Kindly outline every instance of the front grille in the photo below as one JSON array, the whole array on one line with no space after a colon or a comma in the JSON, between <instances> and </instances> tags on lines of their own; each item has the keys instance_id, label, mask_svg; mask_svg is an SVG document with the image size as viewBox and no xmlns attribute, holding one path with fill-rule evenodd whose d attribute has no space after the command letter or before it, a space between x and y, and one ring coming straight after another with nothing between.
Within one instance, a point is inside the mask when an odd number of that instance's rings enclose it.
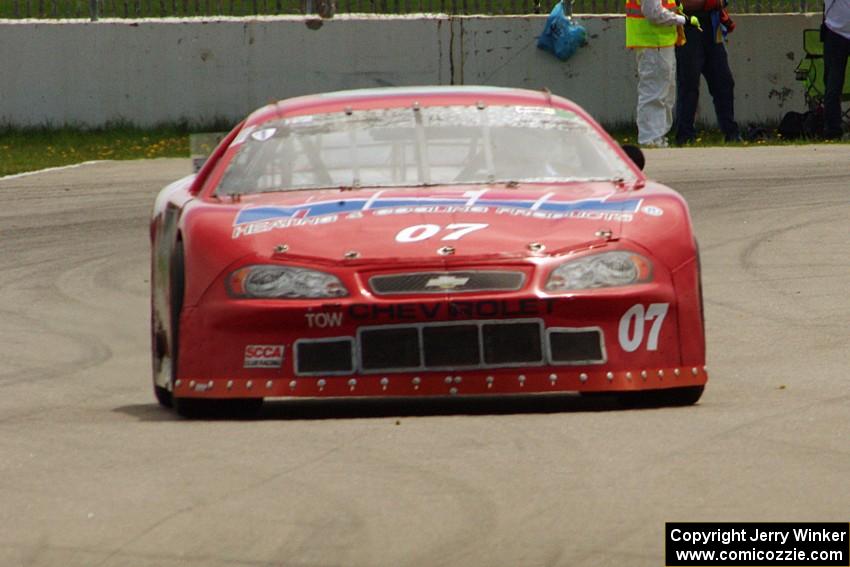
<instances>
[{"instance_id":1,"label":"front grille","mask_svg":"<svg viewBox=\"0 0 850 567\"><path fill-rule=\"evenodd\" d=\"M321 339L299 339L294 346L296 374L304 376L319 375L340 375L360 372L365 374L398 371L415 371L532 366L540 366L544 364L573 366L606 363L603 331L598 328L551 328L545 331L545 343L543 321L538 319L498 320L430 323L411 325L388 325L359 328L356 341L352 336Z\"/></svg>"},{"instance_id":2,"label":"front grille","mask_svg":"<svg viewBox=\"0 0 850 567\"><path fill-rule=\"evenodd\" d=\"M353 339L346 337L331 339L301 340L295 342L296 374L301 375L330 374L349 374L354 371L353 362Z\"/></svg>"},{"instance_id":3,"label":"front grille","mask_svg":"<svg viewBox=\"0 0 850 567\"><path fill-rule=\"evenodd\" d=\"M520 362L529 363L536 363L542 360L543 356L541 348L540 333L540 326L536 323L518 323L507 325L487 324L483 326L483 341L485 361L488 365L515 364Z\"/></svg>"},{"instance_id":4,"label":"front grille","mask_svg":"<svg viewBox=\"0 0 850 567\"><path fill-rule=\"evenodd\" d=\"M360 368L364 373L395 371L538 365L543 364L542 320L500 320L496 321L476 321L452 323L436 323L402 326L363 327L359 330L357 345Z\"/></svg>"},{"instance_id":5,"label":"front grille","mask_svg":"<svg viewBox=\"0 0 850 567\"><path fill-rule=\"evenodd\" d=\"M478 325L462 325L434 326L423 328L423 349L426 368L437 367L453 367L476 366L480 364L479 330Z\"/></svg>"},{"instance_id":6,"label":"front grille","mask_svg":"<svg viewBox=\"0 0 850 567\"><path fill-rule=\"evenodd\" d=\"M378 370L386 368L403 368L418 367L420 363L420 347L418 330L414 328L379 328L381 329L364 330L360 335L361 367L365 370Z\"/></svg>"},{"instance_id":7,"label":"front grille","mask_svg":"<svg viewBox=\"0 0 850 567\"><path fill-rule=\"evenodd\" d=\"M604 363L606 359L604 349L601 330L594 328L565 329L552 329L548 330L550 351L550 359L553 364L562 364L575 365Z\"/></svg>"},{"instance_id":8,"label":"front grille","mask_svg":"<svg viewBox=\"0 0 850 567\"><path fill-rule=\"evenodd\" d=\"M386 295L416 293L455 293L485 291L515 291L521 289L525 279L524 273L516 271L452 271L448 272L425 272L374 276L369 279L370 287L376 295Z\"/></svg>"}]
</instances>

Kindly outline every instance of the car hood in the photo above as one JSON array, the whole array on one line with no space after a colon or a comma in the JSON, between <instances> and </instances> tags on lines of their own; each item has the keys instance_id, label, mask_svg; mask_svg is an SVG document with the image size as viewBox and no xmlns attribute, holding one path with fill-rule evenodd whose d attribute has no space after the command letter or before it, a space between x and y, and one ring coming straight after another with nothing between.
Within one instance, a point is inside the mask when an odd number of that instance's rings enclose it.
<instances>
[{"instance_id":1,"label":"car hood","mask_svg":"<svg viewBox=\"0 0 850 567\"><path fill-rule=\"evenodd\" d=\"M551 185L532 184L512 186L411 188L402 190L328 190L243 196L238 203L226 202L208 206L216 209L216 225L227 227L227 235L220 234L226 248L242 255L253 253L262 256L285 253L287 257L324 262L444 262L517 258L543 254L556 254L602 241L619 238L623 223L632 222L645 199L637 192L627 191L613 182L594 182Z\"/></svg>"}]
</instances>

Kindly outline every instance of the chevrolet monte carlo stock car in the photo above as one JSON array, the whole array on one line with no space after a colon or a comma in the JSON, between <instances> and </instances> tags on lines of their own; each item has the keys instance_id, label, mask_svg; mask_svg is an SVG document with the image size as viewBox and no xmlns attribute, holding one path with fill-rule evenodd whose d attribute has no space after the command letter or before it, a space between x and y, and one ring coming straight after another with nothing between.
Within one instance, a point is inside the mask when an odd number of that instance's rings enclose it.
<instances>
[{"instance_id":1,"label":"chevrolet monte carlo stock car","mask_svg":"<svg viewBox=\"0 0 850 567\"><path fill-rule=\"evenodd\" d=\"M488 87L421 87L347 91L288 99L257 110L225 136L197 173L166 186L156 199L151 223L153 389L159 402L188 417L228 410L250 415L269 397L356 397L536 394L561 392L602 393L653 405L695 404L706 383L704 326L698 253L686 203L678 193L644 177L638 148L619 146L582 108L551 93Z\"/></svg>"}]
</instances>

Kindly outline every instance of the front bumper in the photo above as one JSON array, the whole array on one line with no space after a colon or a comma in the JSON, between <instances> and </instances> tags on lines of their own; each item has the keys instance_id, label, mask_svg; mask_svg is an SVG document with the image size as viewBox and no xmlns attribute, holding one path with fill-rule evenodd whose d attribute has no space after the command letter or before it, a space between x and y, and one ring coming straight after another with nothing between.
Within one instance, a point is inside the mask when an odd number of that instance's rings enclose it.
<instances>
[{"instance_id":1,"label":"front bumper","mask_svg":"<svg viewBox=\"0 0 850 567\"><path fill-rule=\"evenodd\" d=\"M302 377L287 379L269 376L197 379L178 379L174 386L175 394L181 397L237 398L248 397L360 397L437 396L500 394L532 394L562 392L621 392L662 389L704 385L709 377L705 366L676 367L650 368L613 371L600 369L586 371L557 368L512 369L489 372L473 371L469 372L441 373L432 372L343 377Z\"/></svg>"},{"instance_id":2,"label":"front bumper","mask_svg":"<svg viewBox=\"0 0 850 567\"><path fill-rule=\"evenodd\" d=\"M604 290L558 297L515 293L496 298L419 298L388 300L309 301L296 302L236 300L224 297L212 298L184 311L181 321L181 350L174 390L177 396L223 398L262 397L430 396L567 392L621 392L705 385L704 350L700 317L692 316L699 307L695 301L677 301L673 285L646 284L628 289ZM487 328L514 324L539 325L540 355L530 362L493 360L482 354L478 363L434 367L425 363L426 353L420 353L422 364L405 368L369 366L362 353L364 329L427 329L442 327L477 327L482 338ZM315 372L299 368L299 345L335 341L352 345L352 361L349 368ZM551 333L589 329L600 334L602 357L590 363L552 356ZM389 343L387 349L398 348L398 344Z\"/></svg>"}]
</instances>

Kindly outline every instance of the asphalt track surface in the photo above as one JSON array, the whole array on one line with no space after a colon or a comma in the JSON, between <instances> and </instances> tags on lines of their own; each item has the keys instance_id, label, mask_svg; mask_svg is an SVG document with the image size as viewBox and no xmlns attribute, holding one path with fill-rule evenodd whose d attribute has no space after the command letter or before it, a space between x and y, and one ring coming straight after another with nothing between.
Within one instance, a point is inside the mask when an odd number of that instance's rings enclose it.
<instances>
[{"instance_id":1,"label":"asphalt track surface","mask_svg":"<svg viewBox=\"0 0 850 567\"><path fill-rule=\"evenodd\" d=\"M850 145L648 151L648 173L681 191L689 201L702 248L711 380L702 401L693 408L622 410L606 402L569 395L555 398L404 402L272 402L257 421L185 421L156 406L150 388L147 220L157 189L188 171L189 160L106 162L0 181L0 313L0 566L114 567L241 566L662 566L664 521L850 521L850 282L848 232L850 213Z\"/></svg>"}]
</instances>

